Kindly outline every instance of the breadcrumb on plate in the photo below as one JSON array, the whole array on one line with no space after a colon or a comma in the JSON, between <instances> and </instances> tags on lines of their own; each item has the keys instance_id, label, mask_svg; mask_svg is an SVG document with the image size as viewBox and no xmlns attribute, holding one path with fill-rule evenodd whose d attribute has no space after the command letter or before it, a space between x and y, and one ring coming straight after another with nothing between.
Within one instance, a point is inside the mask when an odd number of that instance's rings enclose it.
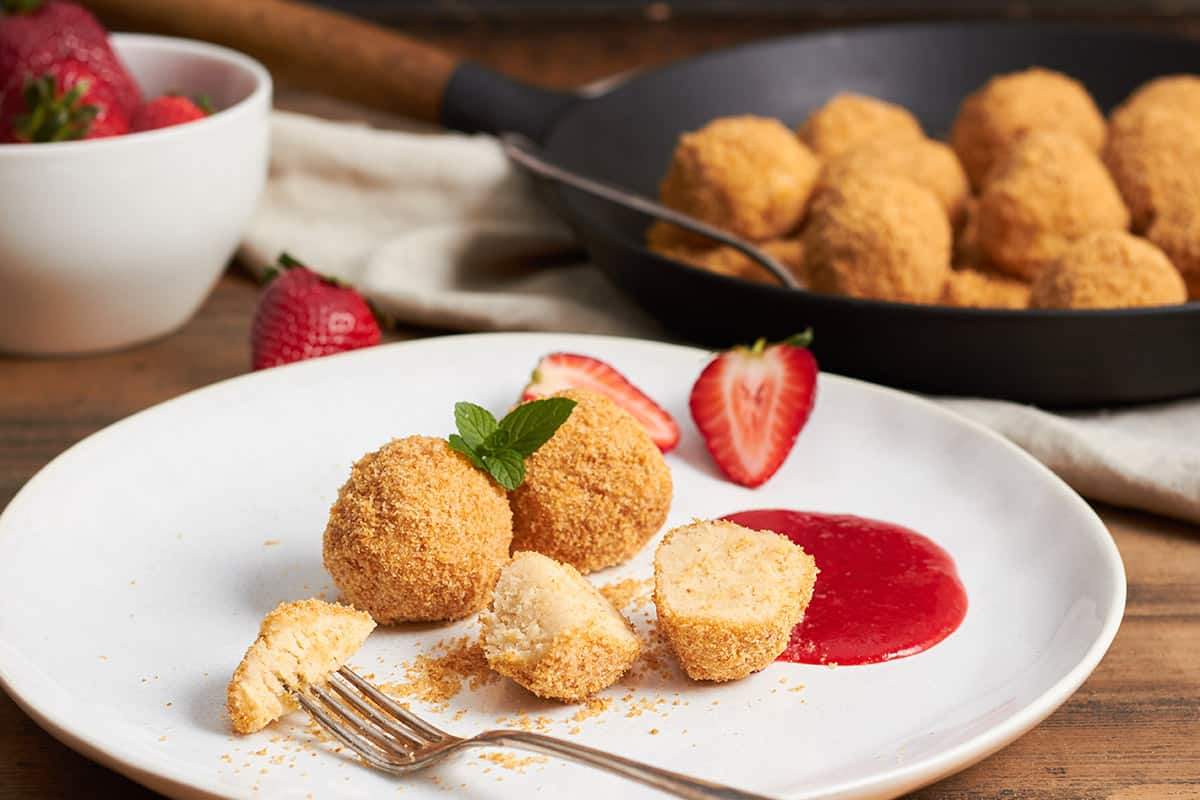
<instances>
[{"instance_id":1,"label":"breadcrumb on plate","mask_svg":"<svg viewBox=\"0 0 1200 800\"><path fill-rule=\"evenodd\" d=\"M771 531L755 531L727 521L699 521L669 530L656 550L654 600L660 625L688 676L696 680L728 681L742 678L769 665L786 648L792 629L801 622L813 592L819 570L813 558L786 537Z\"/></svg>"},{"instance_id":2,"label":"breadcrumb on plate","mask_svg":"<svg viewBox=\"0 0 1200 800\"><path fill-rule=\"evenodd\" d=\"M261 729L298 707L290 694L290 689L303 690L309 685L322 683L328 675L342 666L362 645L375 626L375 622L365 613L349 607L309 598L303 601L282 603L263 619L258 636L246 652L227 688L226 709L235 733L248 734Z\"/></svg>"}]
</instances>

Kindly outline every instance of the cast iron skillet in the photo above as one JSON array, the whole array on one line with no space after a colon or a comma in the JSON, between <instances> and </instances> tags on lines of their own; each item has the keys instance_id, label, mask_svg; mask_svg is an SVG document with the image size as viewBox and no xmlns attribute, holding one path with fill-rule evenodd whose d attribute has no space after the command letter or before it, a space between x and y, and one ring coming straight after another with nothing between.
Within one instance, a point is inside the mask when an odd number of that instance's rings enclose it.
<instances>
[{"instance_id":1,"label":"cast iron skillet","mask_svg":"<svg viewBox=\"0 0 1200 800\"><path fill-rule=\"evenodd\" d=\"M1150 77L1200 68L1200 45L1168 36L1020 22L982 22L884 26L792 36L719 51L633 77L609 93L590 99L531 87L368 25L280 0L203 0L101 0L95 4L138 13L159 10L158 26L225 41L268 59L296 54L302 78L323 88L427 118L459 131L522 132L543 145L545 156L562 166L653 196L679 134L721 115L750 113L775 116L792 125L835 92L852 90L894 101L912 110L932 136L947 132L961 98L994 75L1039 64L1080 78L1106 111ZM957 309L860 300L787 289L720 276L654 255L641 244L647 219L565 188L559 206L596 264L625 292L681 337L715 348L765 336L778 339L810 326L817 333L813 348L824 369L918 391L1012 399L1048 406L1097 406L1153 401L1200 393L1200 303L1149 309L1062 312ZM270 13L272 25L234 28L247 5ZM351 65L379 76L382 85L334 80ZM305 33L322 41L323 64L286 35Z\"/></svg>"}]
</instances>

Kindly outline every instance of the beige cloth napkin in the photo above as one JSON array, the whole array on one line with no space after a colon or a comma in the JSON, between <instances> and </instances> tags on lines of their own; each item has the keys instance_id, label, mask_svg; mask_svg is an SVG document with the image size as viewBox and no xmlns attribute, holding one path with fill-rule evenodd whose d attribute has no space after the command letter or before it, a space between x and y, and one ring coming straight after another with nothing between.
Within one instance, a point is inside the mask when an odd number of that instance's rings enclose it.
<instances>
[{"instance_id":1,"label":"beige cloth napkin","mask_svg":"<svg viewBox=\"0 0 1200 800\"><path fill-rule=\"evenodd\" d=\"M284 248L319 269L350 281L398 321L443 329L568 331L665 338L666 332L616 291L597 270L581 262L566 228L535 199L530 183L509 166L494 139L417 129L377 116L374 127L277 111L273 119L271 172L265 196L242 247L243 262L261 272ZM1058 414L1000 401L938 397L938 402L1001 433L1035 456L1088 498L1200 522L1200 399L1122 411ZM323 117L362 117L350 110L340 113L323 102Z\"/></svg>"}]
</instances>

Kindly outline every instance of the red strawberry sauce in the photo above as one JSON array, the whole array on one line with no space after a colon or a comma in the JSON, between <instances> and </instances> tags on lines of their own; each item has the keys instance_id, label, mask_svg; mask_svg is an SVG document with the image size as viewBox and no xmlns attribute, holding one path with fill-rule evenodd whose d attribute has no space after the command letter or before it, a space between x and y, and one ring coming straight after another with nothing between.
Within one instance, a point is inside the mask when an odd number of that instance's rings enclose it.
<instances>
[{"instance_id":1,"label":"red strawberry sauce","mask_svg":"<svg viewBox=\"0 0 1200 800\"><path fill-rule=\"evenodd\" d=\"M731 514L725 518L752 529L774 531L790 538L814 557L820 571L812 600L803 621L794 628L787 648L778 660L798 663L851 665L875 663L916 654L939 643L958 628L967 611L967 597L950 555L928 538L901 526L860 517L785 510L753 510Z\"/></svg>"}]
</instances>

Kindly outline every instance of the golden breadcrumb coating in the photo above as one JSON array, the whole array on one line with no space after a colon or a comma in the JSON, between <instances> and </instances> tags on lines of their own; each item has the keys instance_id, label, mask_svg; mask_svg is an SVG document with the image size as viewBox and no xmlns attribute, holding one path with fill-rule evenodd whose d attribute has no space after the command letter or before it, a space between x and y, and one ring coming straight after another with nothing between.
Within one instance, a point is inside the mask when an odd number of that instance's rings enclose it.
<instances>
[{"instance_id":1,"label":"golden breadcrumb coating","mask_svg":"<svg viewBox=\"0 0 1200 800\"><path fill-rule=\"evenodd\" d=\"M789 233L799 225L819 171L819 161L779 120L752 116L718 118L697 131L686 133L679 140L660 188L661 200L665 205L752 241L773 239ZM696 245L707 246L710 240L679 230L680 237Z\"/></svg>"},{"instance_id":2,"label":"golden breadcrumb coating","mask_svg":"<svg viewBox=\"0 0 1200 800\"><path fill-rule=\"evenodd\" d=\"M1081 82L1060 73L1036 67L1027 70L994 77L984 86L962 101L949 138L975 190L981 190L990 179L988 174L1014 142L1025 133L1036 130L1056 131L1075 135L1093 152L1100 151L1105 135L1105 119Z\"/></svg>"},{"instance_id":3,"label":"golden breadcrumb coating","mask_svg":"<svg viewBox=\"0 0 1200 800\"><path fill-rule=\"evenodd\" d=\"M762 283L779 284L778 280L761 265L739 251L726 245L704 248L698 248L685 244L658 244L664 239L670 241L671 235L656 234L653 229L648 234L651 250L659 254L715 273ZM778 261L803 283L803 241L798 238L772 240L755 245ZM661 222L652 227L669 225Z\"/></svg>"},{"instance_id":4,"label":"golden breadcrumb coating","mask_svg":"<svg viewBox=\"0 0 1200 800\"><path fill-rule=\"evenodd\" d=\"M536 552L518 552L502 571L496 585L491 608L480 613L481 645L490 667L512 679L540 697L577 703L614 683L630 668L641 649L639 640L614 606L571 565L560 563Z\"/></svg>"},{"instance_id":5,"label":"golden breadcrumb coating","mask_svg":"<svg viewBox=\"0 0 1200 800\"><path fill-rule=\"evenodd\" d=\"M950 268L951 230L945 212L933 194L908 180L892 176L854 174L821 191L815 200L805 234L805 271L812 290L863 298L929 304L937 299Z\"/></svg>"},{"instance_id":6,"label":"golden breadcrumb coating","mask_svg":"<svg viewBox=\"0 0 1200 800\"><path fill-rule=\"evenodd\" d=\"M813 592L818 570L813 558L787 538L772 531L754 531L728 521L699 521L673 529L666 534L655 553L654 599L660 629L664 632L686 673L695 680L725 681L739 679L766 667L785 650L793 628L802 621Z\"/></svg>"},{"instance_id":7,"label":"golden breadcrumb coating","mask_svg":"<svg viewBox=\"0 0 1200 800\"><path fill-rule=\"evenodd\" d=\"M1129 216L1114 182L1090 148L1073 135L1039 129L1020 138L996 167L987 187L979 199L978 218L978 241L990 262L998 269L1017 278L1030 280L1062 254L1073 240L1096 230L1126 230L1129 224Z\"/></svg>"},{"instance_id":8,"label":"golden breadcrumb coating","mask_svg":"<svg viewBox=\"0 0 1200 800\"><path fill-rule=\"evenodd\" d=\"M938 302L943 305L971 308L1023 309L1029 306L1030 284L997 273L973 268L954 270L948 275Z\"/></svg>"},{"instance_id":9,"label":"golden breadcrumb coating","mask_svg":"<svg viewBox=\"0 0 1200 800\"><path fill-rule=\"evenodd\" d=\"M1145 83L1131 94L1124 102L1113 111L1111 118L1112 124L1120 124L1125 117L1136 115L1150 107L1173 109L1200 120L1200 76L1188 74L1178 74L1159 77Z\"/></svg>"},{"instance_id":10,"label":"golden breadcrumb coating","mask_svg":"<svg viewBox=\"0 0 1200 800\"><path fill-rule=\"evenodd\" d=\"M226 709L235 733L248 734L260 730L285 714L299 708L289 692L324 682L328 675L342 666L362 645L376 625L369 615L349 607L311 599L302 601L282 603L263 618L258 636L246 652L227 688Z\"/></svg>"},{"instance_id":11,"label":"golden breadcrumb coating","mask_svg":"<svg viewBox=\"0 0 1200 800\"><path fill-rule=\"evenodd\" d=\"M670 471L658 448L634 418L603 395L585 390L568 390L552 395L576 400L576 408L551 439L526 460L526 481L509 495L513 518L513 550L532 550L570 564L583 573L618 564L633 556L662 526L670 508L673 488Z\"/></svg>"},{"instance_id":12,"label":"golden breadcrumb coating","mask_svg":"<svg viewBox=\"0 0 1200 800\"><path fill-rule=\"evenodd\" d=\"M1134 232L1145 232L1151 227L1157 215L1177 205L1200 205L1200 116L1192 116L1179 109L1148 104L1132 113L1127 112L1116 115L1102 156L1130 212Z\"/></svg>"},{"instance_id":13,"label":"golden breadcrumb coating","mask_svg":"<svg viewBox=\"0 0 1200 800\"><path fill-rule=\"evenodd\" d=\"M932 192L945 209L952 225L958 225L963 217L965 204L970 194L967 177L953 150L946 144L922 138L902 137L898 139L879 139L848 150L826 162L821 175L819 186L835 183L849 173L883 174L905 178Z\"/></svg>"},{"instance_id":14,"label":"golden breadcrumb coating","mask_svg":"<svg viewBox=\"0 0 1200 800\"><path fill-rule=\"evenodd\" d=\"M1048 309L1091 309L1165 305L1185 302L1187 295L1183 279L1162 251L1147 241L1123 232L1105 231L1089 234L1075 241L1056 263L1041 273L1032 285L1030 307Z\"/></svg>"},{"instance_id":15,"label":"golden breadcrumb coating","mask_svg":"<svg viewBox=\"0 0 1200 800\"><path fill-rule=\"evenodd\" d=\"M412 436L389 443L356 461L332 508L324 537L324 563L345 600L369 612L379 623L454 620L476 612L488 602L494 582L507 558L512 535L512 518L504 489L439 438Z\"/></svg>"},{"instance_id":16,"label":"golden breadcrumb coating","mask_svg":"<svg viewBox=\"0 0 1200 800\"><path fill-rule=\"evenodd\" d=\"M1147 238L1162 250L1181 274L1187 286L1189 300L1200 300L1200 198L1194 202L1174 205L1157 217L1147 233Z\"/></svg>"},{"instance_id":17,"label":"golden breadcrumb coating","mask_svg":"<svg viewBox=\"0 0 1200 800\"><path fill-rule=\"evenodd\" d=\"M855 148L881 140L924 139L924 134L919 122L908 110L898 105L869 96L853 93L839 93L808 115L798 130L799 137L821 158L831 158Z\"/></svg>"}]
</instances>

